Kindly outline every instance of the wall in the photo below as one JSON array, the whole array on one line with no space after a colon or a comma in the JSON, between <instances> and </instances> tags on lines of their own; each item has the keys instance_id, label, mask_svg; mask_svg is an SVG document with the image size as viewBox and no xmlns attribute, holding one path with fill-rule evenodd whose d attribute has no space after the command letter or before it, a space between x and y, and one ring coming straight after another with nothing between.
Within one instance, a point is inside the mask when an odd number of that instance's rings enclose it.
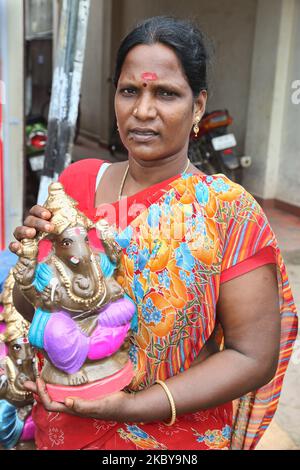
<instances>
[{"instance_id":1,"label":"wall","mask_svg":"<svg viewBox=\"0 0 300 470\"><path fill-rule=\"evenodd\" d=\"M208 110L228 108L234 119L233 130L236 134L240 149L244 148L251 66L256 10L256 0L219 0L188 0L177 2L173 0L154 0L147 2L136 0L122 0L122 34L126 34L137 21L147 17L164 14L173 15L184 18L191 18L197 21L208 36L214 42L215 50L213 72L211 79L211 97L208 104Z\"/></svg>"},{"instance_id":2,"label":"wall","mask_svg":"<svg viewBox=\"0 0 300 470\"><path fill-rule=\"evenodd\" d=\"M2 80L4 80L6 89L6 103L3 107L4 180L5 190L5 236L7 245L13 238L13 232L16 226L20 225L23 219L23 183L24 173L23 162L24 140L23 135L24 127L24 120L23 118L24 108L23 104L24 100L23 86L24 80L24 65L23 56L24 52L23 3L18 0L11 0L7 2L0 0L0 37L1 49L0 51L3 70Z\"/></svg>"},{"instance_id":3,"label":"wall","mask_svg":"<svg viewBox=\"0 0 300 470\"><path fill-rule=\"evenodd\" d=\"M112 25L111 36L108 30L103 34L103 21L100 16L103 9L103 0L92 0L92 7L89 34L87 41L85 72L83 86L82 115L82 128L103 137L108 136L108 129L105 129L103 117L101 114L103 102L107 100L106 93L113 94L113 88L106 81L111 74L116 50L121 39L137 21L155 15L170 14L185 18L189 17L197 20L208 35L214 41L216 50L214 73L211 86L211 96L208 109L228 107L234 118L233 130L236 134L240 150L244 147L251 68L251 63L257 0L190 0L177 2L173 0L153 0L149 1L135 0L121 0L104 1L104 5L112 4L112 13L106 12L104 23L108 29L110 13L112 18ZM102 62L102 43L106 52L110 42L112 49L112 63L104 66ZM100 73L101 69L107 73L101 78ZM89 96L84 97L88 92Z\"/></svg>"},{"instance_id":4,"label":"wall","mask_svg":"<svg viewBox=\"0 0 300 470\"><path fill-rule=\"evenodd\" d=\"M106 0L91 0L88 31L87 36L84 67L82 81L80 111L80 128L83 133L104 142L108 140L110 125L110 99L112 86L109 80L111 64L110 44L111 24L111 2Z\"/></svg>"},{"instance_id":5,"label":"wall","mask_svg":"<svg viewBox=\"0 0 300 470\"><path fill-rule=\"evenodd\" d=\"M279 171L276 189L276 198L283 201L300 207L300 134L299 130L300 126L300 104L293 103L291 98L293 93L292 84L295 80L300 80L300 55L299 51L300 37L300 1L296 1L294 6L292 39L289 59L288 76L285 92L285 105L282 132L282 142L280 154L280 160Z\"/></svg>"},{"instance_id":6,"label":"wall","mask_svg":"<svg viewBox=\"0 0 300 470\"><path fill-rule=\"evenodd\" d=\"M268 197L266 191L265 184L268 164L268 160L273 159L274 155L270 148L269 136L271 131L272 117L274 114L274 96L276 81L276 75L278 55L278 49L280 30L280 21L282 10L282 4L281 0L259 0L258 4L252 64L251 82L250 89L248 114L246 140L246 153L252 156L252 166L245 172L244 183L249 191L258 196L263 198ZM273 161L273 168L275 171L277 165Z\"/></svg>"},{"instance_id":7,"label":"wall","mask_svg":"<svg viewBox=\"0 0 300 470\"><path fill-rule=\"evenodd\" d=\"M300 64L299 47L300 33L299 29L300 11L300 0L259 0L258 5L250 91L246 141L246 150L253 158L253 164L245 173L244 184L251 193L264 199L280 200L299 207L300 203L299 187L300 183L300 136L299 132L300 114L300 104L292 104L292 98L293 92L292 85L295 80L300 79Z\"/></svg>"}]
</instances>

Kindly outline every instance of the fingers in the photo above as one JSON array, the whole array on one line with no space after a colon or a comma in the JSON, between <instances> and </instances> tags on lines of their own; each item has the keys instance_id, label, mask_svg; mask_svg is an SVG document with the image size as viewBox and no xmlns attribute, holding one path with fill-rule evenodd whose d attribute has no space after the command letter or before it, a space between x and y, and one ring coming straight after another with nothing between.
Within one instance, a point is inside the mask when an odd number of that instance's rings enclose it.
<instances>
[{"instance_id":1,"label":"fingers","mask_svg":"<svg viewBox=\"0 0 300 470\"><path fill-rule=\"evenodd\" d=\"M9 248L12 253L17 253L20 248L21 250L21 244L17 242L12 242L9 244Z\"/></svg>"},{"instance_id":2,"label":"fingers","mask_svg":"<svg viewBox=\"0 0 300 470\"><path fill-rule=\"evenodd\" d=\"M45 384L43 380L39 378L38 377L36 382L37 386L37 392L40 399L45 409L50 412L57 412L66 413L74 415L75 413L69 408L62 403L57 402L52 400L47 391L46 385Z\"/></svg>"},{"instance_id":3,"label":"fingers","mask_svg":"<svg viewBox=\"0 0 300 470\"><path fill-rule=\"evenodd\" d=\"M37 393L37 387L35 383L31 381L26 381L23 383L23 387L27 390L33 393Z\"/></svg>"},{"instance_id":4,"label":"fingers","mask_svg":"<svg viewBox=\"0 0 300 470\"><path fill-rule=\"evenodd\" d=\"M16 240L20 241L25 238L34 238L36 234L36 230L27 226L18 226L13 233L14 237L16 238ZM24 220L24 224L26 223Z\"/></svg>"},{"instance_id":5,"label":"fingers","mask_svg":"<svg viewBox=\"0 0 300 470\"><path fill-rule=\"evenodd\" d=\"M100 405L99 400L85 400L74 397L70 397L66 398L64 404L52 400L48 393L45 382L41 378L37 378L36 383L29 381L25 381L23 385L25 389L35 394L39 397L42 404L47 411L52 412L61 412L70 414L74 415L78 415L91 417L93 416L97 417L97 411Z\"/></svg>"},{"instance_id":6,"label":"fingers","mask_svg":"<svg viewBox=\"0 0 300 470\"><path fill-rule=\"evenodd\" d=\"M29 214L30 214L38 218L49 220L51 217L51 212L43 207L44 206L36 205L29 210Z\"/></svg>"},{"instance_id":7,"label":"fingers","mask_svg":"<svg viewBox=\"0 0 300 470\"><path fill-rule=\"evenodd\" d=\"M99 400L92 400L94 401L80 399L76 397L67 397L64 402L67 408L71 410L76 414L78 415L91 417L93 413L95 401L99 408Z\"/></svg>"},{"instance_id":8,"label":"fingers","mask_svg":"<svg viewBox=\"0 0 300 470\"><path fill-rule=\"evenodd\" d=\"M39 378L38 377L36 381L37 393L45 409L48 411L65 412L66 408L65 406L60 403L53 401L52 400L49 395L45 384L43 380Z\"/></svg>"},{"instance_id":9,"label":"fingers","mask_svg":"<svg viewBox=\"0 0 300 470\"><path fill-rule=\"evenodd\" d=\"M42 379L38 378L37 377L36 384L37 388L37 392L45 408L49 411L51 411L50 407L51 408L55 402L53 402L48 394L47 390L46 385Z\"/></svg>"},{"instance_id":10,"label":"fingers","mask_svg":"<svg viewBox=\"0 0 300 470\"><path fill-rule=\"evenodd\" d=\"M47 221L33 216L29 216L24 220L24 225L16 228L13 234L16 240L20 241L25 238L35 238L37 231L42 232L52 232L53 228L53 224L51 224Z\"/></svg>"},{"instance_id":11,"label":"fingers","mask_svg":"<svg viewBox=\"0 0 300 470\"><path fill-rule=\"evenodd\" d=\"M75 397L67 397L64 402L66 406L73 414L78 415L84 417L107 420L119 420L123 421L123 417L124 402L128 399L129 395L121 391L93 400L88 400L82 399Z\"/></svg>"},{"instance_id":12,"label":"fingers","mask_svg":"<svg viewBox=\"0 0 300 470\"><path fill-rule=\"evenodd\" d=\"M39 205L35 205L30 209L29 214L24 221L24 225L16 228L14 232L14 236L16 240L20 241L25 238L35 238L37 231L42 232L52 232L54 228L53 224L49 223L49 219L51 218L51 212ZM10 245L10 250L15 253L19 250L19 246L15 242Z\"/></svg>"},{"instance_id":13,"label":"fingers","mask_svg":"<svg viewBox=\"0 0 300 470\"><path fill-rule=\"evenodd\" d=\"M50 232L54 229L53 224L49 223L48 219L41 218L34 215L28 215L24 221L24 226L21 228L25 229L26 235L28 238L33 237L35 236L35 232L38 231Z\"/></svg>"}]
</instances>

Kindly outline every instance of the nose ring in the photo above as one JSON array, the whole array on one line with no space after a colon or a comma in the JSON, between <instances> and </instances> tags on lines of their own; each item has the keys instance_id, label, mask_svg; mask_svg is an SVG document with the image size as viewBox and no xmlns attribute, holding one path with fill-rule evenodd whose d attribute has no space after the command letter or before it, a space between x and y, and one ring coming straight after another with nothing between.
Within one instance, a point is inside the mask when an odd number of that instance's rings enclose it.
<instances>
[{"instance_id":1,"label":"nose ring","mask_svg":"<svg viewBox=\"0 0 300 470\"><path fill-rule=\"evenodd\" d=\"M133 110L133 114L135 117L138 111L138 108L136 108Z\"/></svg>"}]
</instances>

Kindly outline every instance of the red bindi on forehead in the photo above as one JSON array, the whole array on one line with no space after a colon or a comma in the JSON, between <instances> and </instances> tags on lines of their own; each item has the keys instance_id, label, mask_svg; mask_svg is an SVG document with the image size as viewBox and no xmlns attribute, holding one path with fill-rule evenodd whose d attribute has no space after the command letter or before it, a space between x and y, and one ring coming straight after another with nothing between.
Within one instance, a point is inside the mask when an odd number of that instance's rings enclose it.
<instances>
[{"instance_id":1,"label":"red bindi on forehead","mask_svg":"<svg viewBox=\"0 0 300 470\"><path fill-rule=\"evenodd\" d=\"M151 80L149 81L157 80L158 78L157 74L154 72L145 72L141 74L142 81L143 80Z\"/></svg>"}]
</instances>

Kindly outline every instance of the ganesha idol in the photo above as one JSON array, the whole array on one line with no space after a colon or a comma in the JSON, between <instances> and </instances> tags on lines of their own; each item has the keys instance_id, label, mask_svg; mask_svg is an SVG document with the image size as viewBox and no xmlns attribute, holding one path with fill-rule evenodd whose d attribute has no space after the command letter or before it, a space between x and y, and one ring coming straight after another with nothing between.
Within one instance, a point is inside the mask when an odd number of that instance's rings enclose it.
<instances>
[{"instance_id":1,"label":"ganesha idol","mask_svg":"<svg viewBox=\"0 0 300 470\"><path fill-rule=\"evenodd\" d=\"M68 396L90 399L95 399L122 389L130 383L133 377L133 366L129 359L130 333L131 324L136 320L136 308L134 303L125 293L114 277L114 272L120 261L122 252L120 247L114 240L110 227L104 220L96 225L105 252L95 254L89 245L88 232L94 226L90 220L76 208L77 202L67 196L61 183L52 183L49 187L49 195L44 207L51 211L52 215L51 219L54 229L50 234L38 233L34 239L24 239L18 253L19 259L14 269L14 275L21 291L27 300L33 304L35 311L29 333L29 340L32 346L41 350L44 357L44 363L41 374L51 398L56 401L62 401ZM38 261L38 245L43 238L50 240L52 248L45 259Z\"/></svg>"},{"instance_id":2,"label":"ganesha idol","mask_svg":"<svg viewBox=\"0 0 300 470\"><path fill-rule=\"evenodd\" d=\"M26 380L35 380L37 363L33 350L30 345L27 337L29 328L29 324L18 312L14 306L12 293L14 284L14 278L11 271L6 279L1 297L0 330L0 443L3 447L8 449L16 446L19 441L26 441L34 439L34 424L32 420L31 413L33 398L32 394L24 389L23 382Z\"/></svg>"}]
</instances>

